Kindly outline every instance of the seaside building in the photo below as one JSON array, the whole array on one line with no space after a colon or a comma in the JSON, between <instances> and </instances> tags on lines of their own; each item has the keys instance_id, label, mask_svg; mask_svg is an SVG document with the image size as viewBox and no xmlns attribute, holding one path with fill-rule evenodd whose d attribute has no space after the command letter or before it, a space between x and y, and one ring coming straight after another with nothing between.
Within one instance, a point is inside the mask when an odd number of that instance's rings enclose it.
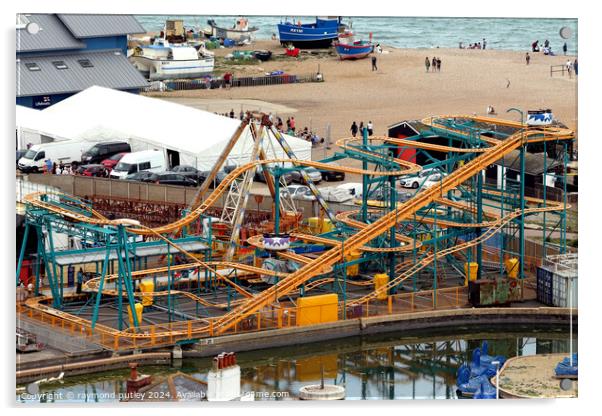
<instances>
[{"instance_id":1,"label":"seaside building","mask_svg":"<svg viewBox=\"0 0 602 416\"><path fill-rule=\"evenodd\" d=\"M127 60L127 37L131 34L143 33L144 29L133 16L127 15L38 14L19 14L17 18L16 43L16 104L38 109L50 106L74 94L94 85L103 86L136 93L148 83Z\"/></svg>"}]
</instances>

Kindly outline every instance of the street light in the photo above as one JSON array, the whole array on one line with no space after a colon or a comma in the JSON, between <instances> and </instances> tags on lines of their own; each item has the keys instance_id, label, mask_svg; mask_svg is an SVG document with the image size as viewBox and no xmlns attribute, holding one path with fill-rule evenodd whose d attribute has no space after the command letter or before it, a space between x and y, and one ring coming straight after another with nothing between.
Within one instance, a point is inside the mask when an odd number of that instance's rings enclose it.
<instances>
[{"instance_id":1,"label":"street light","mask_svg":"<svg viewBox=\"0 0 602 416\"><path fill-rule=\"evenodd\" d=\"M496 400L499 399L499 371L500 361L495 360L497 361L492 361L491 364L496 366Z\"/></svg>"},{"instance_id":2,"label":"street light","mask_svg":"<svg viewBox=\"0 0 602 416\"><path fill-rule=\"evenodd\" d=\"M513 107L508 109L507 110L506 112L508 113L512 111L515 111L519 113L521 118L521 125L524 125L524 112L521 110Z\"/></svg>"}]
</instances>

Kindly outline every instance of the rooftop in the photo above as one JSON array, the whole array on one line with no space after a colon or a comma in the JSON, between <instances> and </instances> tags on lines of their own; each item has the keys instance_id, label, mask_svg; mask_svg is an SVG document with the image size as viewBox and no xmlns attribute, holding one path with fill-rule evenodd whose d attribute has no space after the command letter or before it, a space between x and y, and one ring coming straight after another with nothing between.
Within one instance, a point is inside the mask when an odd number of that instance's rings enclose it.
<instances>
[{"instance_id":1,"label":"rooftop","mask_svg":"<svg viewBox=\"0 0 602 416\"><path fill-rule=\"evenodd\" d=\"M58 14L57 17L67 27L74 37L79 38L103 37L110 36L145 33L146 31L134 17L130 15L91 14Z\"/></svg>"},{"instance_id":2,"label":"rooftop","mask_svg":"<svg viewBox=\"0 0 602 416\"><path fill-rule=\"evenodd\" d=\"M119 49L99 51L61 53L60 55L47 55L20 57L16 60L17 80L17 97L78 92L94 85L117 89L135 89L147 86L147 82L144 78L129 62Z\"/></svg>"}]
</instances>

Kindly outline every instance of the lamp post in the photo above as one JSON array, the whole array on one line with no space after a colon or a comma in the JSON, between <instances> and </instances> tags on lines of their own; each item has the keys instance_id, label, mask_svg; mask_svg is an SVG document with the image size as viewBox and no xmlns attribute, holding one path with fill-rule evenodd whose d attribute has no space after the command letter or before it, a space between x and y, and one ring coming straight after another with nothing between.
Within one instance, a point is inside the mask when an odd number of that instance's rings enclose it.
<instances>
[{"instance_id":1,"label":"lamp post","mask_svg":"<svg viewBox=\"0 0 602 416\"><path fill-rule=\"evenodd\" d=\"M497 361L492 361L491 364L496 366L496 400L499 399L499 368L500 362L496 360Z\"/></svg>"}]
</instances>

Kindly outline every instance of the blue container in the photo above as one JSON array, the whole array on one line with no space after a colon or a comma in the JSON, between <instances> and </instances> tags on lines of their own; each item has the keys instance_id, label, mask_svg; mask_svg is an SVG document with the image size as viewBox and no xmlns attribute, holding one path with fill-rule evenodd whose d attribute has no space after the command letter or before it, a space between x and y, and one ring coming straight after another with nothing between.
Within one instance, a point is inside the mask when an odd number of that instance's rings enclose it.
<instances>
[{"instance_id":1,"label":"blue container","mask_svg":"<svg viewBox=\"0 0 602 416\"><path fill-rule=\"evenodd\" d=\"M231 39L227 38L225 40L224 38L223 45L225 47L231 47L235 46L235 41Z\"/></svg>"},{"instance_id":2,"label":"blue container","mask_svg":"<svg viewBox=\"0 0 602 416\"><path fill-rule=\"evenodd\" d=\"M542 267L538 267L536 272L537 280L537 299L541 304L552 306L553 304L553 272L550 271Z\"/></svg>"}]
</instances>

